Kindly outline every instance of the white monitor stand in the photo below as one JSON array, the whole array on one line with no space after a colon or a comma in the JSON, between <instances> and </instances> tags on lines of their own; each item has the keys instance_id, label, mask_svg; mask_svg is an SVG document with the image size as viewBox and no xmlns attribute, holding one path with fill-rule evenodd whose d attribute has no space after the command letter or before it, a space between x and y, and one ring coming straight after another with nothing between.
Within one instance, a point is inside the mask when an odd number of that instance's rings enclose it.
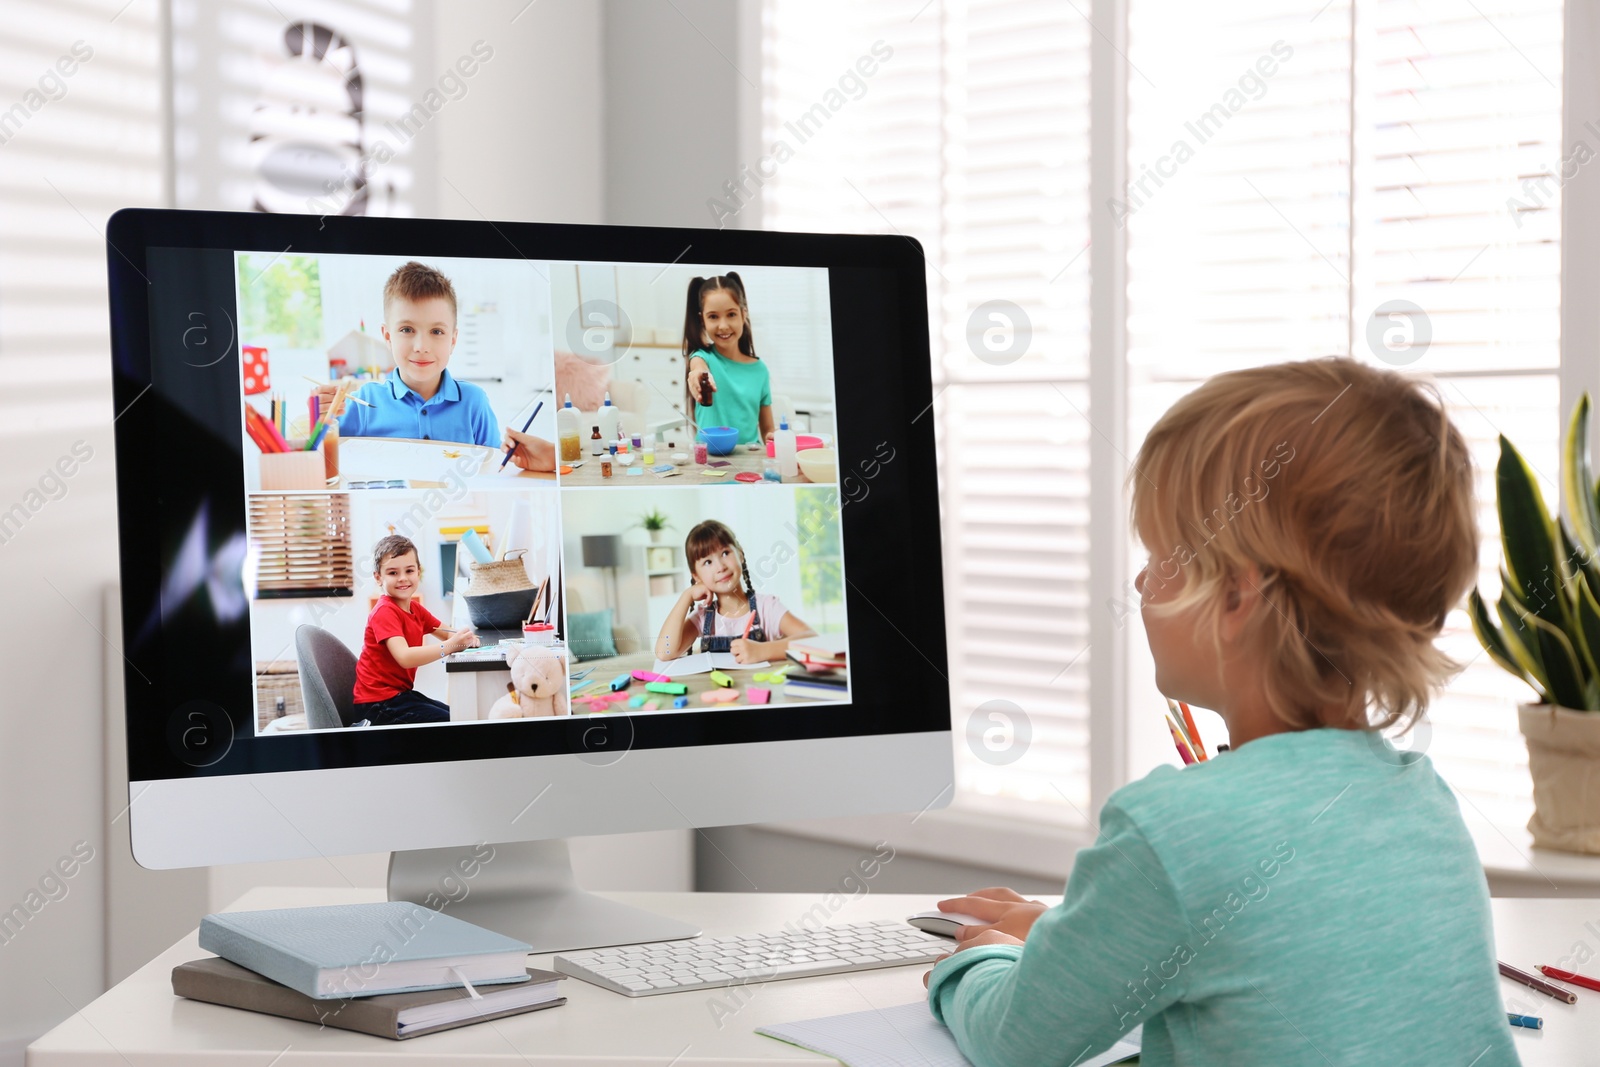
<instances>
[{"instance_id":1,"label":"white monitor stand","mask_svg":"<svg viewBox=\"0 0 1600 1067\"><path fill-rule=\"evenodd\" d=\"M568 844L564 838L392 852L388 874L388 896L391 901L412 901L530 944L535 954L689 938L702 933L698 927L600 897L577 886Z\"/></svg>"}]
</instances>

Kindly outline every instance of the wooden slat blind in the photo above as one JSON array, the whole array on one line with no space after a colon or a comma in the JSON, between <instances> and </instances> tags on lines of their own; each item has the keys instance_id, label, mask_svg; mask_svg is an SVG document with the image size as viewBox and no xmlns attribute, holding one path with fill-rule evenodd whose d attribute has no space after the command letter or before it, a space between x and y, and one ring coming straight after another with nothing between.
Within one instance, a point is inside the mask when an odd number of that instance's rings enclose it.
<instances>
[{"instance_id":1,"label":"wooden slat blind","mask_svg":"<svg viewBox=\"0 0 1600 1067\"><path fill-rule=\"evenodd\" d=\"M249 525L252 554L256 557L256 597L263 598L354 596L354 564L350 527L350 503L348 493L257 493L249 497Z\"/></svg>"}]
</instances>

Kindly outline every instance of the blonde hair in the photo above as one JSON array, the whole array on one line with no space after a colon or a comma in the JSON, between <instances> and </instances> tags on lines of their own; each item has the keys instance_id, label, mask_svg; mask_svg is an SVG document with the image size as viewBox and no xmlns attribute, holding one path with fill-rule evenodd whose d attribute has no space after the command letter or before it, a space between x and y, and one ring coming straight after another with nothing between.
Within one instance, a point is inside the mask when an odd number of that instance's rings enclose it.
<instances>
[{"instance_id":1,"label":"blonde hair","mask_svg":"<svg viewBox=\"0 0 1600 1067\"><path fill-rule=\"evenodd\" d=\"M1435 387L1345 357L1245 369L1215 376L1177 402L1149 431L1131 473L1133 523L1152 550L1171 553L1148 568L1145 582L1182 582L1173 599L1149 608L1165 615L1197 610L1192 624L1220 645L1218 625L1230 581L1254 582L1266 605L1251 615L1242 641L1263 666L1266 696L1274 713L1295 729L1322 725L1411 726L1424 711L1434 690L1461 668L1433 644L1449 611L1460 601L1476 575L1478 548L1471 457Z\"/></svg>"}]
</instances>

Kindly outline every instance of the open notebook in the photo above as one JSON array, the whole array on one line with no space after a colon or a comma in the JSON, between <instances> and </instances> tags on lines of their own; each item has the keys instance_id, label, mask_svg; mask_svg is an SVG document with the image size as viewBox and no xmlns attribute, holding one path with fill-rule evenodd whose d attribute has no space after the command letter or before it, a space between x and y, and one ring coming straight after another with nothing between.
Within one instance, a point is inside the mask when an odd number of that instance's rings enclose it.
<instances>
[{"instance_id":1,"label":"open notebook","mask_svg":"<svg viewBox=\"0 0 1600 1067\"><path fill-rule=\"evenodd\" d=\"M675 678L717 670L761 670L770 666L769 661L740 664L730 652L709 652L692 654L669 661L656 660L653 672Z\"/></svg>"},{"instance_id":2,"label":"open notebook","mask_svg":"<svg viewBox=\"0 0 1600 1067\"><path fill-rule=\"evenodd\" d=\"M970 1067L970 1062L961 1053L948 1029L934 1019L925 1000L903 1005L758 1028L758 1033L838 1059L850 1067ZM1076 1067L1103 1067L1139 1056L1142 1032L1137 1028L1100 1055L1073 1061Z\"/></svg>"}]
</instances>

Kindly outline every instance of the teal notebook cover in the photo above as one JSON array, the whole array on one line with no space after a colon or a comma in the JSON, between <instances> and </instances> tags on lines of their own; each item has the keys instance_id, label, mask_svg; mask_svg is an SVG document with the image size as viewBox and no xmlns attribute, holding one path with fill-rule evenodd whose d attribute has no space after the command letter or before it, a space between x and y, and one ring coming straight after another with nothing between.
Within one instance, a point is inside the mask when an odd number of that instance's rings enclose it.
<instances>
[{"instance_id":1,"label":"teal notebook cover","mask_svg":"<svg viewBox=\"0 0 1600 1067\"><path fill-rule=\"evenodd\" d=\"M398 987L383 984L382 971L384 963L470 957L506 953L517 954L503 977L474 977L474 984L496 984L526 980L524 955L532 951L530 945L408 901L207 914L199 928L200 947L317 1000L456 987L459 980ZM322 972L340 972L335 988L319 990L318 981Z\"/></svg>"}]
</instances>

